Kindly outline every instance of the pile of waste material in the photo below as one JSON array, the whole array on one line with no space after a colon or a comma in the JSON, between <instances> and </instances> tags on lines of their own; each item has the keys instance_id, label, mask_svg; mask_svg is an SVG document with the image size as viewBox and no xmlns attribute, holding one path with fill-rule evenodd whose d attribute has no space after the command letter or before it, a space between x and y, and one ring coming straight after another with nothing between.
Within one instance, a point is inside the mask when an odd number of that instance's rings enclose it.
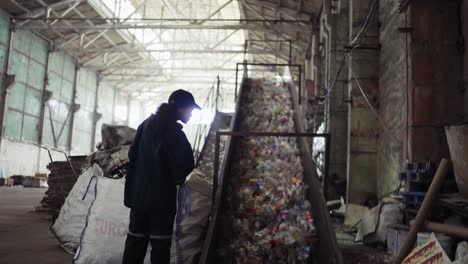
<instances>
[{"instance_id":1,"label":"pile of waste material","mask_svg":"<svg viewBox=\"0 0 468 264\"><path fill-rule=\"evenodd\" d=\"M103 171L104 177L115 178L122 178L125 174L125 168L128 162L128 152L135 136L136 130L132 128L124 126L111 126L103 123L101 130L102 136L102 143L97 145L98 151L94 152L88 157L88 161L92 167L93 164L98 164Z\"/></svg>"},{"instance_id":2,"label":"pile of waste material","mask_svg":"<svg viewBox=\"0 0 468 264\"><path fill-rule=\"evenodd\" d=\"M64 161L50 162L47 167L50 172L47 181L48 188L43 199L42 199L40 208L39 206L36 210L50 212L55 218L58 214L66 198L83 170L87 168L86 156L70 156L69 159L70 162Z\"/></svg>"},{"instance_id":3,"label":"pile of waste material","mask_svg":"<svg viewBox=\"0 0 468 264\"><path fill-rule=\"evenodd\" d=\"M227 251L222 248L217 252L221 255L225 254L233 258L232 263L306 263L311 251L312 244L316 239L316 231L310 203L305 198L306 185L303 181L303 168L301 162L300 152L295 138L281 137L244 137L239 139L230 173L230 183L227 190L227 202L229 206L227 213L230 217L229 221L232 226L232 234L224 233L225 237L229 242ZM240 131L295 132L291 99L288 92L286 84L263 80L254 80L253 85L244 91L244 104L240 111Z\"/></svg>"}]
</instances>

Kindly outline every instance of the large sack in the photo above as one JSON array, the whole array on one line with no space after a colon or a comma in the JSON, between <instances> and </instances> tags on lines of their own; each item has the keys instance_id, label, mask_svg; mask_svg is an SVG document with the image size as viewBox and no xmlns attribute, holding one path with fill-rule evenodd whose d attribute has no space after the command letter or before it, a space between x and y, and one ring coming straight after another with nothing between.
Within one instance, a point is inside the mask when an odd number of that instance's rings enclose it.
<instances>
[{"instance_id":1,"label":"large sack","mask_svg":"<svg viewBox=\"0 0 468 264\"><path fill-rule=\"evenodd\" d=\"M175 220L171 253L171 263L186 264L198 263L210 216L212 199L212 189L210 183L203 179L207 177L203 175L202 172L196 169L192 173L186 183L190 195L190 199L179 199L179 201L183 201L186 203L190 203L190 214L184 213L183 218L181 218L179 228L179 239L178 242L176 236L177 232L177 216ZM181 211L179 206L178 214Z\"/></svg>"},{"instance_id":2,"label":"large sack","mask_svg":"<svg viewBox=\"0 0 468 264\"><path fill-rule=\"evenodd\" d=\"M89 264L108 264L121 263L126 236L128 231L129 217L130 210L123 205L123 199L125 179L119 179L99 178L92 187L97 190L94 202L90 208L86 224L83 230L80 246L75 255L74 262L78 264L84 263ZM190 194L190 199L184 200L183 207L191 205L191 212L190 216L186 211L180 222L180 237L178 250L176 251L177 241L175 241L177 222L175 222L171 253L171 262L176 263L176 255L180 256L178 263L196 263L201 252L201 248L206 231L211 208L211 185L200 177L201 172L194 170L186 184ZM150 246L148 246L148 252L144 263L149 263L149 258Z\"/></svg>"},{"instance_id":3,"label":"large sack","mask_svg":"<svg viewBox=\"0 0 468 264\"><path fill-rule=\"evenodd\" d=\"M123 198L125 179L119 179L99 178L95 183L95 187L97 191L94 202L91 206L87 217L86 224L82 232L80 245L74 257L74 263L81 264L113 264L122 262L125 241L128 230L130 208L124 207Z\"/></svg>"},{"instance_id":4,"label":"large sack","mask_svg":"<svg viewBox=\"0 0 468 264\"><path fill-rule=\"evenodd\" d=\"M93 181L102 176L102 171L97 164L95 165L80 175L80 176L67 197L58 217L51 228L51 230L60 242L63 248L68 252L72 254L75 252L79 245L80 236L84 226L88 209L95 197L94 189L90 185L94 185Z\"/></svg>"}]
</instances>

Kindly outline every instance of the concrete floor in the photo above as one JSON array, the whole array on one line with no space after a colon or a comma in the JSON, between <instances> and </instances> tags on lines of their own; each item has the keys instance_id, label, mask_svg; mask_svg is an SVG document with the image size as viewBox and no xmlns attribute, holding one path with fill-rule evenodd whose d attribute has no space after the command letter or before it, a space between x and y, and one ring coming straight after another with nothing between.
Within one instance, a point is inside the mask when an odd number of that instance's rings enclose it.
<instances>
[{"instance_id":1,"label":"concrete floor","mask_svg":"<svg viewBox=\"0 0 468 264\"><path fill-rule=\"evenodd\" d=\"M49 230L51 223L50 216L43 213L34 212L34 207L37 206L44 195L46 189L15 187L0 187L0 263L19 264L41 263L42 264L56 264L71 263L73 256L67 253L62 249L54 236Z\"/></svg>"}]
</instances>

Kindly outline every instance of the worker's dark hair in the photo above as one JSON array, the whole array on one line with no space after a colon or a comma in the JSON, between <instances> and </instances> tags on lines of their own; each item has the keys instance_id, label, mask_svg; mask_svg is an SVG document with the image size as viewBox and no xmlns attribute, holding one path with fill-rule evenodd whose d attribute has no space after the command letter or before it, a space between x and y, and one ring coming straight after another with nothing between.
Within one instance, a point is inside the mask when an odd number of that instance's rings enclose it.
<instances>
[{"instance_id":1,"label":"worker's dark hair","mask_svg":"<svg viewBox=\"0 0 468 264\"><path fill-rule=\"evenodd\" d=\"M166 132L168 131L168 127L174 125L177 120L177 108L178 108L175 104L171 103L162 103L157 109L155 115L158 124L156 127L156 134L166 136Z\"/></svg>"}]
</instances>

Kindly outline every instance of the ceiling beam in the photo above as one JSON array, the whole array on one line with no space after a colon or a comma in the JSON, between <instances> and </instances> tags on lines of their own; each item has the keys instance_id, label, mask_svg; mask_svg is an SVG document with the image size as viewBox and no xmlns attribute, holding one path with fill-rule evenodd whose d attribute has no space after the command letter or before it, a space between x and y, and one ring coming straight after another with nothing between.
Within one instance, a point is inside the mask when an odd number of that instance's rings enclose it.
<instances>
[{"instance_id":1,"label":"ceiling beam","mask_svg":"<svg viewBox=\"0 0 468 264\"><path fill-rule=\"evenodd\" d=\"M137 84L140 83L150 83L155 85L160 84L212 84L215 82L212 80L195 80L197 79L191 80L171 80L159 81L140 79L136 79L130 80L126 79L114 80L109 80L103 79L103 81L110 83L124 84L133 83ZM236 84L233 82L221 82L224 84Z\"/></svg>"},{"instance_id":2,"label":"ceiling beam","mask_svg":"<svg viewBox=\"0 0 468 264\"><path fill-rule=\"evenodd\" d=\"M135 66L129 65L130 66L122 65L114 65L110 66L90 66L87 68L98 71L107 70L120 69L123 70L121 71L134 69L139 70L151 70L160 69L159 65ZM169 70L178 71L178 70L183 71L211 71L230 72L234 72L236 68L225 68L205 67L166 67L161 69L163 71Z\"/></svg>"},{"instance_id":3,"label":"ceiling beam","mask_svg":"<svg viewBox=\"0 0 468 264\"><path fill-rule=\"evenodd\" d=\"M35 10L29 12L21 17L36 18L42 16L46 14L47 14L48 10L59 9L70 4L75 5L73 4L78 4L88 1L86 0L62 0L62 1L52 4L49 5L45 7L39 8ZM31 21L31 19L27 19L23 21L22 21L20 25L21 26Z\"/></svg>"},{"instance_id":4,"label":"ceiling beam","mask_svg":"<svg viewBox=\"0 0 468 264\"><path fill-rule=\"evenodd\" d=\"M141 29L179 30L246 30L266 32L276 31L293 33L298 32L307 32L311 31L311 27L300 25L287 25L279 24L267 26L253 23L247 24L238 23L213 25L199 24L182 24L178 25L162 24L144 24L140 23L124 23L108 24L88 25L84 24L64 25L36 25L30 24L19 27L19 29L40 30L53 30L51 29L60 30L72 29L81 30L93 30L97 31L104 30Z\"/></svg>"},{"instance_id":5,"label":"ceiling beam","mask_svg":"<svg viewBox=\"0 0 468 264\"><path fill-rule=\"evenodd\" d=\"M308 20L310 21L312 19L310 14L309 14L302 12L297 13L297 10L295 10L282 6L280 1L277 1L277 3L275 3L263 0L239 0L239 2L260 7L265 7L271 9L271 10L279 13L290 19L295 19Z\"/></svg>"},{"instance_id":6,"label":"ceiling beam","mask_svg":"<svg viewBox=\"0 0 468 264\"><path fill-rule=\"evenodd\" d=\"M66 50L73 52L86 52L96 54L105 53L109 54L114 53L124 53L128 54L141 53L162 53L166 52L175 53L184 53L207 54L243 54L245 50L233 50L211 49L151 49L140 48L134 49L130 49L115 47L117 48L108 48L110 49L102 48L71 48ZM253 49L251 48L247 50L247 53L252 54L270 54L275 51L268 51L257 49Z\"/></svg>"},{"instance_id":7,"label":"ceiling beam","mask_svg":"<svg viewBox=\"0 0 468 264\"><path fill-rule=\"evenodd\" d=\"M229 0L226 2L221 6L213 12L205 19L204 19L199 22L196 23L202 24L210 19L217 14L227 6L231 3L233 2L233 0Z\"/></svg>"}]
</instances>

